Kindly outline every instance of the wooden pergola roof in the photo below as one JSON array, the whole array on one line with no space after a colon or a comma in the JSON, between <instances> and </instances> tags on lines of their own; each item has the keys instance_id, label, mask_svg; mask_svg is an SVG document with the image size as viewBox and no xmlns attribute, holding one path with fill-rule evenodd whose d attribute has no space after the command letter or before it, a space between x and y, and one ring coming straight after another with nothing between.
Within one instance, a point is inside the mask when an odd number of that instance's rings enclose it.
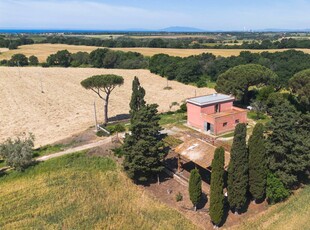
<instances>
[{"instance_id":1,"label":"wooden pergola roof","mask_svg":"<svg viewBox=\"0 0 310 230\"><path fill-rule=\"evenodd\" d=\"M197 138L191 138L186 140L175 149L175 152L179 154L181 158L182 158L188 161L191 161L200 166L207 169L207 168L211 167L211 164L214 157L214 154L216 147L204 141ZM230 153L226 151L225 152L225 169L226 169L229 163L230 159Z\"/></svg>"}]
</instances>

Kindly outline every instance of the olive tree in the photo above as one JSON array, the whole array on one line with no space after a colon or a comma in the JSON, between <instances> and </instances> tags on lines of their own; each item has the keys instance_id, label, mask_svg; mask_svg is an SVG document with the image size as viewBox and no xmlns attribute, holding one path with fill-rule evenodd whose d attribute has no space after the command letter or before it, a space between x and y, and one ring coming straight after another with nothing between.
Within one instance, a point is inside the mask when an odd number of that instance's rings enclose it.
<instances>
[{"instance_id":1,"label":"olive tree","mask_svg":"<svg viewBox=\"0 0 310 230\"><path fill-rule=\"evenodd\" d=\"M14 168L19 171L23 170L32 163L33 158L34 136L30 133L28 137L24 134L23 136L20 136L15 139L10 138L0 145L0 155L5 161L7 165Z\"/></svg>"},{"instance_id":2,"label":"olive tree","mask_svg":"<svg viewBox=\"0 0 310 230\"><path fill-rule=\"evenodd\" d=\"M106 125L108 121L108 108L109 98L111 93L116 87L117 86L121 86L124 82L124 81L123 77L117 75L109 74L107 75L95 75L86 79L81 82L81 84L85 89L89 89L96 93L104 102L104 125Z\"/></svg>"}]
</instances>

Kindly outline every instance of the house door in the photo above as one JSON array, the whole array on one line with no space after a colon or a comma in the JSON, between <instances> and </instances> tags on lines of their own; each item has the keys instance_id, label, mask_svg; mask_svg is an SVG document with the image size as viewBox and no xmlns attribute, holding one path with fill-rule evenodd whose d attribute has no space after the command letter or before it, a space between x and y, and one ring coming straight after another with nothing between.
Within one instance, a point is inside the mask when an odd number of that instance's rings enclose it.
<instances>
[{"instance_id":1,"label":"house door","mask_svg":"<svg viewBox=\"0 0 310 230\"><path fill-rule=\"evenodd\" d=\"M205 131L209 131L211 128L211 124L208 122L204 122L204 129Z\"/></svg>"},{"instance_id":2,"label":"house door","mask_svg":"<svg viewBox=\"0 0 310 230\"><path fill-rule=\"evenodd\" d=\"M214 134L214 125L212 124L210 124L210 133L213 134Z\"/></svg>"}]
</instances>

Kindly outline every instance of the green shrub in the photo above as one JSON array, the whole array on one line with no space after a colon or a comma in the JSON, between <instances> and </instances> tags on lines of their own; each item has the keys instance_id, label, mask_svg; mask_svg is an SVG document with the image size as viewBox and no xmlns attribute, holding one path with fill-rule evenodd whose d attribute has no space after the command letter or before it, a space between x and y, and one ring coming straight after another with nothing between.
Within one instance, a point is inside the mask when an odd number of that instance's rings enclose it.
<instances>
[{"instance_id":1,"label":"green shrub","mask_svg":"<svg viewBox=\"0 0 310 230\"><path fill-rule=\"evenodd\" d=\"M29 57L29 65L33 66L37 66L39 63L39 61L37 57L33 55Z\"/></svg>"},{"instance_id":2,"label":"green shrub","mask_svg":"<svg viewBox=\"0 0 310 230\"><path fill-rule=\"evenodd\" d=\"M280 179L273 174L272 173L268 173L267 178L267 185L266 194L268 203L272 204L277 203L286 199L290 194L289 190L286 189Z\"/></svg>"},{"instance_id":3,"label":"green shrub","mask_svg":"<svg viewBox=\"0 0 310 230\"><path fill-rule=\"evenodd\" d=\"M40 65L44 68L46 68L50 67L48 63L45 62Z\"/></svg>"},{"instance_id":4,"label":"green shrub","mask_svg":"<svg viewBox=\"0 0 310 230\"><path fill-rule=\"evenodd\" d=\"M182 193L178 192L176 195L176 198L175 198L177 202L179 202L183 200L183 196Z\"/></svg>"},{"instance_id":5,"label":"green shrub","mask_svg":"<svg viewBox=\"0 0 310 230\"><path fill-rule=\"evenodd\" d=\"M110 132L110 134L118 133L116 132L120 133L118 132L124 132L126 130L124 125L119 123L119 124L113 125L109 125L105 128Z\"/></svg>"},{"instance_id":6,"label":"green shrub","mask_svg":"<svg viewBox=\"0 0 310 230\"><path fill-rule=\"evenodd\" d=\"M108 133L102 130L100 130L96 132L96 135L99 137L109 136Z\"/></svg>"},{"instance_id":7,"label":"green shrub","mask_svg":"<svg viewBox=\"0 0 310 230\"><path fill-rule=\"evenodd\" d=\"M7 66L8 64L8 60L5 59L0 61L0 66Z\"/></svg>"},{"instance_id":8,"label":"green shrub","mask_svg":"<svg viewBox=\"0 0 310 230\"><path fill-rule=\"evenodd\" d=\"M187 108L186 103L182 103L184 104L181 104L180 109L179 108L178 112L183 112L183 113L187 112Z\"/></svg>"},{"instance_id":9,"label":"green shrub","mask_svg":"<svg viewBox=\"0 0 310 230\"><path fill-rule=\"evenodd\" d=\"M19 171L22 171L29 166L32 162L33 158L34 136L31 134L28 136L25 135L18 137L15 139L10 139L12 138L7 139L4 143L0 145L0 153L1 157L3 157L7 165L14 168Z\"/></svg>"},{"instance_id":10,"label":"green shrub","mask_svg":"<svg viewBox=\"0 0 310 230\"><path fill-rule=\"evenodd\" d=\"M121 157L124 155L123 148L121 147L117 148L112 149L112 151L114 154L116 156L120 158Z\"/></svg>"},{"instance_id":11,"label":"green shrub","mask_svg":"<svg viewBox=\"0 0 310 230\"><path fill-rule=\"evenodd\" d=\"M29 64L28 59L24 54L14 54L11 58L8 63L9 66L27 66Z\"/></svg>"},{"instance_id":12,"label":"green shrub","mask_svg":"<svg viewBox=\"0 0 310 230\"><path fill-rule=\"evenodd\" d=\"M198 88L207 87L208 86L207 81L205 78L200 78L196 83L196 85Z\"/></svg>"}]
</instances>

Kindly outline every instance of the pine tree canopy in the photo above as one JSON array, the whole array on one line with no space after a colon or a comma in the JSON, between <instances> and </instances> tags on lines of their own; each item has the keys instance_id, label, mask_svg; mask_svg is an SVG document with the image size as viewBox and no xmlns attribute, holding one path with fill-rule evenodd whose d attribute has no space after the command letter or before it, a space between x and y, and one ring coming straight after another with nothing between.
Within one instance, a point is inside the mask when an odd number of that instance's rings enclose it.
<instances>
[{"instance_id":1,"label":"pine tree canopy","mask_svg":"<svg viewBox=\"0 0 310 230\"><path fill-rule=\"evenodd\" d=\"M246 197L247 192L248 182L248 157L246 143L246 124L241 123L236 126L234 136L233 142L231 150L231 157L228 169L228 198L230 206L233 209L240 210L245 204L247 200L247 195Z\"/></svg>"},{"instance_id":2,"label":"pine tree canopy","mask_svg":"<svg viewBox=\"0 0 310 230\"><path fill-rule=\"evenodd\" d=\"M210 194L210 216L212 221L215 225L219 225L222 222L224 210L224 196L223 192L224 182L224 172L225 174L224 165L224 160L225 162L224 155L225 151L223 147L220 147L215 150L214 158L211 165L212 169L211 177Z\"/></svg>"},{"instance_id":3,"label":"pine tree canopy","mask_svg":"<svg viewBox=\"0 0 310 230\"><path fill-rule=\"evenodd\" d=\"M264 126L260 123L255 125L252 135L249 140L248 146L249 152L249 190L255 200L259 200L263 198L265 194L266 185L267 171L266 158L266 154L265 143L263 134L264 130Z\"/></svg>"},{"instance_id":4,"label":"pine tree canopy","mask_svg":"<svg viewBox=\"0 0 310 230\"><path fill-rule=\"evenodd\" d=\"M310 167L310 117L309 113L302 115L286 100L278 104L273 108L271 110L272 120L268 128L269 133L267 145L268 167L284 184L287 188L291 188L298 183L298 177L304 177Z\"/></svg>"}]
</instances>

